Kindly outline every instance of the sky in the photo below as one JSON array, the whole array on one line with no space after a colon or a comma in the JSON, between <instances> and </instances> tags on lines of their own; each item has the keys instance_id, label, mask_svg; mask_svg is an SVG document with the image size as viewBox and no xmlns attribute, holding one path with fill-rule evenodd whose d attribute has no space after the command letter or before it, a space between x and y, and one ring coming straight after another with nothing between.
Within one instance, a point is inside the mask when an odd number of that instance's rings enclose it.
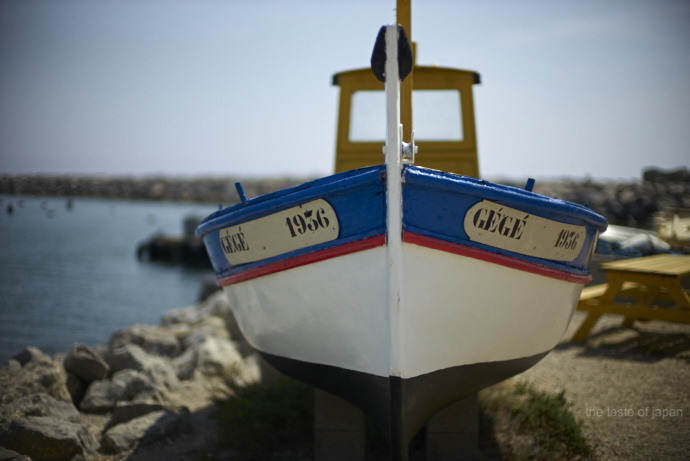
<instances>
[{"instance_id":1,"label":"sky","mask_svg":"<svg viewBox=\"0 0 690 461\"><path fill-rule=\"evenodd\" d=\"M395 21L395 0L305 1L159 0L0 0L0 174L136 175L268 177L279 176L309 177L329 174L333 171L338 89L330 83L333 73L367 66L379 27ZM638 179L646 167L670 169L690 166L690 2L686 0L479 1L419 0L412 3L412 38L417 44L417 63L474 70L481 74L482 84L474 86L480 173L485 178L571 178Z\"/></svg>"}]
</instances>

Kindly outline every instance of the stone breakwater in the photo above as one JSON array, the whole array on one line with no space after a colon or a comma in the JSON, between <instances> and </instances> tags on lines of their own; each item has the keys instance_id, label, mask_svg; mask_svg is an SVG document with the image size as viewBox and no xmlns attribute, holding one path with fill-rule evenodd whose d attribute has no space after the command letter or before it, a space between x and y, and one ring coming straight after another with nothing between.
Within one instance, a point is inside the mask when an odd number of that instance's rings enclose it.
<instances>
[{"instance_id":1,"label":"stone breakwater","mask_svg":"<svg viewBox=\"0 0 690 461\"><path fill-rule=\"evenodd\" d=\"M690 170L683 168L672 171L664 171L653 169L646 170L640 181L599 181L590 179L576 180L537 181L535 192L588 206L608 219L611 224L645 228L653 228L653 214L666 208L690 208ZM47 195L135 199L198 201L229 205L240 201L234 185L238 178L198 178L188 179L156 177L142 178L73 177L65 176L16 176L0 175L0 194L21 195ZM250 198L300 184L309 178L247 179L241 181L246 194ZM524 183L512 183L508 181L496 182L523 187Z\"/></svg>"},{"instance_id":2,"label":"stone breakwater","mask_svg":"<svg viewBox=\"0 0 690 461\"><path fill-rule=\"evenodd\" d=\"M161 177L102 177L56 176L22 176L0 175L0 194L19 195L80 197L156 200L189 201L231 204L240 201L234 185L240 181L246 194L250 198L303 183L309 179L303 178L243 179L235 178L196 178L192 179Z\"/></svg>"},{"instance_id":3,"label":"stone breakwater","mask_svg":"<svg viewBox=\"0 0 690 461\"><path fill-rule=\"evenodd\" d=\"M29 347L6 362L0 369L0 459L65 460L96 459L111 460L128 459L152 446L183 437L191 438L188 443L177 444L175 458L180 459L211 446L216 431L199 416L215 394L224 389L229 379L242 384L260 379L259 360L242 340L228 303L221 291L216 291L204 301L184 309L174 310L165 315L158 326L137 325L114 332L107 346L74 345L70 351L50 357L34 347Z\"/></svg>"},{"instance_id":4,"label":"stone breakwater","mask_svg":"<svg viewBox=\"0 0 690 461\"><path fill-rule=\"evenodd\" d=\"M675 174L665 174L658 172L646 172L644 181L626 182L603 182L591 180L579 181L537 182L534 191L541 194L585 205L607 218L610 224L649 229L654 229L654 214L666 209L690 209L690 170L681 170Z\"/></svg>"}]
</instances>

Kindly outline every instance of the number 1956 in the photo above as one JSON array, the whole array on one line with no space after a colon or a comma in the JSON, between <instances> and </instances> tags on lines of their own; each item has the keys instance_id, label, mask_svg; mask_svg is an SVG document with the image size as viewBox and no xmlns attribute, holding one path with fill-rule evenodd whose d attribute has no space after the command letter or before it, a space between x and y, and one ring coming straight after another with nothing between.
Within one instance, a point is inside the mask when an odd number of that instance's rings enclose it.
<instances>
[{"instance_id":1,"label":"number 1956","mask_svg":"<svg viewBox=\"0 0 690 461\"><path fill-rule=\"evenodd\" d=\"M292 237L303 234L308 231L315 232L321 229L328 228L330 221L325 215L325 211L322 207L317 210L305 210L301 213L296 214L291 217L286 217L286 224Z\"/></svg>"}]
</instances>

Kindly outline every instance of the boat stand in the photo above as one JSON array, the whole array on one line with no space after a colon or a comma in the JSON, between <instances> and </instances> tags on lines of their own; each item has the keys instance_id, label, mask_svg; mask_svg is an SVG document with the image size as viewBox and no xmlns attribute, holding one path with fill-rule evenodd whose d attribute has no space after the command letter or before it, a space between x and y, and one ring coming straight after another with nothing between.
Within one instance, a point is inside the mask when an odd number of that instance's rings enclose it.
<instances>
[{"instance_id":1,"label":"boat stand","mask_svg":"<svg viewBox=\"0 0 690 461\"><path fill-rule=\"evenodd\" d=\"M438 412L426 424L426 461L457 461L474 460L478 458L478 426L479 414L477 393L454 403Z\"/></svg>"},{"instance_id":2,"label":"boat stand","mask_svg":"<svg viewBox=\"0 0 690 461\"><path fill-rule=\"evenodd\" d=\"M342 399L319 389L314 388L314 461L365 461L365 419L364 414L361 410Z\"/></svg>"},{"instance_id":3,"label":"boat stand","mask_svg":"<svg viewBox=\"0 0 690 461\"><path fill-rule=\"evenodd\" d=\"M314 461L364 461L366 448L365 437L365 416L361 410L340 398L319 389L315 389L314 426ZM478 455L478 403L476 394L452 404L434 415L426 424L426 446L424 460L429 461L456 461L475 460Z\"/></svg>"}]
</instances>

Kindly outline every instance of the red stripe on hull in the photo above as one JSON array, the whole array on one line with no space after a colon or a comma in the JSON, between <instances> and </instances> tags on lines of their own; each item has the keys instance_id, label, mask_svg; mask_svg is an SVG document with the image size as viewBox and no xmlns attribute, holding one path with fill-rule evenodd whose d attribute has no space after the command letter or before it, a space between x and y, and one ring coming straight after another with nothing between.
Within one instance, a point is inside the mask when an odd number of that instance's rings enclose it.
<instances>
[{"instance_id":1,"label":"red stripe on hull","mask_svg":"<svg viewBox=\"0 0 690 461\"><path fill-rule=\"evenodd\" d=\"M522 260L491 252L404 231L403 236L404 242L454 254L468 257L539 275L575 283L588 284L591 280L591 276L578 275L528 262ZM386 241L385 235L381 234L338 246L324 249L240 272L217 280L217 286L224 286L236 283L329 259L373 248L384 245Z\"/></svg>"},{"instance_id":2,"label":"red stripe on hull","mask_svg":"<svg viewBox=\"0 0 690 461\"><path fill-rule=\"evenodd\" d=\"M403 239L404 242L418 245L433 249L480 260L531 273L574 283L588 284L592 279L591 275L578 275L528 262L511 257L455 243L445 241L409 232L403 232Z\"/></svg>"},{"instance_id":3,"label":"red stripe on hull","mask_svg":"<svg viewBox=\"0 0 690 461\"><path fill-rule=\"evenodd\" d=\"M370 237L349 243L308 253L295 257L251 269L216 280L218 286L224 286L240 282L270 274L310 264L348 254L366 250L384 245L386 241L385 234L382 234Z\"/></svg>"}]
</instances>

